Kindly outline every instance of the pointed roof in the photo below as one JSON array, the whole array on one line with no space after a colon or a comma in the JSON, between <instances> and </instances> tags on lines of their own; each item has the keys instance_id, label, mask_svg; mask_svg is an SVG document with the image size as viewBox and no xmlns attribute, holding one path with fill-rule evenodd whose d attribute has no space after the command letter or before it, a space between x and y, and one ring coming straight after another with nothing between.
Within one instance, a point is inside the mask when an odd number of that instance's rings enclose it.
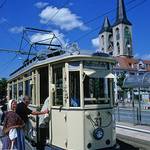
<instances>
[{"instance_id":1,"label":"pointed roof","mask_svg":"<svg viewBox=\"0 0 150 150\"><path fill-rule=\"evenodd\" d=\"M100 34L104 32L111 32L112 30L108 17L106 16L103 23L102 27L99 33Z\"/></svg>"},{"instance_id":2,"label":"pointed roof","mask_svg":"<svg viewBox=\"0 0 150 150\"><path fill-rule=\"evenodd\" d=\"M114 26L115 26L122 23L122 24L133 25L131 23L127 18L126 11L125 7L124 0L117 0L117 15L116 20L114 24Z\"/></svg>"}]
</instances>

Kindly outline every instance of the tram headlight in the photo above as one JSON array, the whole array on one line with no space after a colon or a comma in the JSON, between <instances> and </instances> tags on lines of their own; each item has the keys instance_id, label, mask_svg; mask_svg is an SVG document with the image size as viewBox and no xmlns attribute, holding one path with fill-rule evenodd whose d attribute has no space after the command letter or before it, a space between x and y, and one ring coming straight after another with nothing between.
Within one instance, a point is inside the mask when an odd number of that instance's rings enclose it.
<instances>
[{"instance_id":1,"label":"tram headlight","mask_svg":"<svg viewBox=\"0 0 150 150\"><path fill-rule=\"evenodd\" d=\"M103 138L104 134L104 132L102 128L98 128L93 131L93 135L96 140L99 140Z\"/></svg>"}]
</instances>

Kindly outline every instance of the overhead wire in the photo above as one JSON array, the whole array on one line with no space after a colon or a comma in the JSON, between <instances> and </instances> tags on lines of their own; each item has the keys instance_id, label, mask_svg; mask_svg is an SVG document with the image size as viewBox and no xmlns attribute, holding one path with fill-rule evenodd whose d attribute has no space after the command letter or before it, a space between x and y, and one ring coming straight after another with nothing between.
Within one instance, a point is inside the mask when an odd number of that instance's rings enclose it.
<instances>
[{"instance_id":1,"label":"overhead wire","mask_svg":"<svg viewBox=\"0 0 150 150\"><path fill-rule=\"evenodd\" d=\"M117 10L115 9L117 8L112 8L114 9L110 9L105 12L105 13L97 15L97 16L93 18L88 20L89 21L83 22L83 26L84 25L90 24L90 23L95 21L102 17L103 17ZM95 28L91 31L83 35L81 35L80 39L82 36L82 38L86 36L86 35L90 35L89 34L94 32L98 30L100 28L98 27ZM129 5L138 0L129 0L131 1L127 2L127 5ZM64 34L67 35L71 32L67 32L67 33ZM58 38L61 36L59 35L56 37ZM75 41L76 41L76 40L75 39Z\"/></svg>"},{"instance_id":2,"label":"overhead wire","mask_svg":"<svg viewBox=\"0 0 150 150\"><path fill-rule=\"evenodd\" d=\"M12 62L18 57L18 53L17 55L16 53L14 57L4 64L3 65L3 66L0 70L1 70L0 73L1 75L2 72L8 70L6 69L11 69L7 66L9 66L11 62L12 65Z\"/></svg>"},{"instance_id":3,"label":"overhead wire","mask_svg":"<svg viewBox=\"0 0 150 150\"><path fill-rule=\"evenodd\" d=\"M52 18L53 18L61 11L62 7L68 6L67 5L69 2L69 0L65 0L67 1L62 5L61 6L60 5L61 9L59 9L49 18L51 19L48 19L46 24L41 25L42 28L44 25L48 25L50 20L52 20Z\"/></svg>"},{"instance_id":4,"label":"overhead wire","mask_svg":"<svg viewBox=\"0 0 150 150\"><path fill-rule=\"evenodd\" d=\"M60 7L63 7L59 9L55 12L57 13L54 13L54 16L53 14L49 20L48 18L48 21L46 25L48 24L50 20L52 20L55 16L56 18L56 16L62 9L64 7L68 4L69 4L69 1L71 0L66 0L66 2Z\"/></svg>"},{"instance_id":5,"label":"overhead wire","mask_svg":"<svg viewBox=\"0 0 150 150\"><path fill-rule=\"evenodd\" d=\"M89 21L86 21L82 24L86 25L97 20L101 17L106 16L106 15L111 13L112 12L116 11L116 8L111 8L113 9L110 9L104 13L102 14L100 14L93 18L88 20ZM138 0L129 0L131 1L127 2L127 6L136 1Z\"/></svg>"},{"instance_id":6,"label":"overhead wire","mask_svg":"<svg viewBox=\"0 0 150 150\"><path fill-rule=\"evenodd\" d=\"M84 25L88 24L96 20L100 17L102 17L110 13L116 9L111 9L109 10L105 13L101 15L99 15L95 17L94 18L89 20L86 22L84 22ZM75 40L73 41L76 42L82 39L92 33L98 30L99 28L100 27L96 27L96 28L89 32L81 36ZM129 9L131 10L137 7L138 6L143 4L146 0L143 1L132 7ZM61 9L59 9L51 18L51 19L55 17L56 17L56 16L59 12ZM132 0L128 2L127 5L132 3L137 0ZM64 7L67 3L68 5L69 0L67 0L63 6L61 7ZM59 35L55 37L57 37L57 38L61 35ZM11 39L15 40L12 38L11 38Z\"/></svg>"},{"instance_id":7,"label":"overhead wire","mask_svg":"<svg viewBox=\"0 0 150 150\"><path fill-rule=\"evenodd\" d=\"M98 15L95 17L85 22L83 22L83 25L86 25L90 23L95 21L101 17L103 17L107 15L116 10L116 8L112 8L114 9L109 9L109 10L102 14ZM99 28L99 26L93 29L93 30L82 35L80 37L73 41L73 42L77 42L90 34L98 30ZM53 19L55 16L56 18L56 16L60 11L62 9L58 9L58 10L49 20L49 21ZM127 11L129 11L135 8L143 3L143 1L141 2L134 6L130 8L131 9ZM131 0L126 4L128 5L132 4L134 2L138 0ZM66 2L62 7L66 6L68 4L69 0L66 1ZM59 34L58 36L56 36L58 40L60 36ZM146 0L144 0L145 3ZM69 32L66 33L69 34ZM47 40L49 39L44 39Z\"/></svg>"},{"instance_id":8,"label":"overhead wire","mask_svg":"<svg viewBox=\"0 0 150 150\"><path fill-rule=\"evenodd\" d=\"M18 44L18 41L14 38L12 37L10 33L8 33L8 31L1 25L3 24L0 24L1 30L6 34L7 32L7 35L11 40L17 44Z\"/></svg>"}]
</instances>

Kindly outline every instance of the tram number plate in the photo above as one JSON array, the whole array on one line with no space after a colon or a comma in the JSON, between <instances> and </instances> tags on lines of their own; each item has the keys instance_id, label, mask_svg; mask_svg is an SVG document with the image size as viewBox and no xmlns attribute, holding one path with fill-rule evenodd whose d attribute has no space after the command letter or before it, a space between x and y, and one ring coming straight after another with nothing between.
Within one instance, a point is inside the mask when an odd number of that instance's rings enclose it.
<instances>
[{"instance_id":1,"label":"tram number plate","mask_svg":"<svg viewBox=\"0 0 150 150\"><path fill-rule=\"evenodd\" d=\"M99 126L100 128L101 124L101 120L103 120L99 117L96 117L94 118L95 122L95 126Z\"/></svg>"}]
</instances>

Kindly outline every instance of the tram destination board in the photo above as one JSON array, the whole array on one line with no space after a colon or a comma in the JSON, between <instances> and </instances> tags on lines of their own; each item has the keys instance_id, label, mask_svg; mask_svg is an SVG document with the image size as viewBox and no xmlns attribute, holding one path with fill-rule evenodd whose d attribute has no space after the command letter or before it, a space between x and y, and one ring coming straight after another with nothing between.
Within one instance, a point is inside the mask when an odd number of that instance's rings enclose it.
<instances>
[{"instance_id":1,"label":"tram destination board","mask_svg":"<svg viewBox=\"0 0 150 150\"><path fill-rule=\"evenodd\" d=\"M107 62L97 61L84 61L83 63L84 67L93 68L105 69L109 69L109 64Z\"/></svg>"}]
</instances>

